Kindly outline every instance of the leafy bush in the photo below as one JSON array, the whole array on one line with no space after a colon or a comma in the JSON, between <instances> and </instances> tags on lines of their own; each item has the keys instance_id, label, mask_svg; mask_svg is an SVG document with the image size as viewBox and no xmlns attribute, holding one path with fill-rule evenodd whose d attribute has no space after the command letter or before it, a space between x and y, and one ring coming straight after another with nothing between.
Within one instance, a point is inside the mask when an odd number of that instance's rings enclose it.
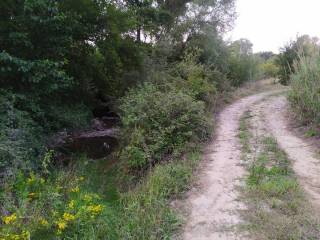
<instances>
[{"instance_id":1,"label":"leafy bush","mask_svg":"<svg viewBox=\"0 0 320 240\"><path fill-rule=\"evenodd\" d=\"M209 105L213 104L214 98L216 94L216 84L214 76L208 67L198 62L200 56L201 50L196 48L188 51L185 55L183 59L175 65L173 71L174 71L173 76L175 76L173 83L179 88L189 92L195 99L200 100L205 102ZM180 77L183 81L177 81Z\"/></svg>"},{"instance_id":2,"label":"leafy bush","mask_svg":"<svg viewBox=\"0 0 320 240\"><path fill-rule=\"evenodd\" d=\"M19 97L13 94L7 93L0 91L0 129L1 127L0 136L0 174L12 175L18 169L29 169L35 167L39 154L43 152L43 128L37 124L31 117L30 113L20 110L15 107L16 102Z\"/></svg>"},{"instance_id":3,"label":"leafy bush","mask_svg":"<svg viewBox=\"0 0 320 240\"><path fill-rule=\"evenodd\" d=\"M205 110L204 102L194 100L194 98L181 90L177 90L172 87L161 87L150 84L146 84L138 88L130 91L128 95L122 99L120 108L122 112L123 134L126 146L121 154L123 158L127 160L129 167L139 169L144 168L149 164L157 162L169 154L179 154L185 146L191 139L196 140L206 140L209 136L210 125Z\"/></svg>"},{"instance_id":4,"label":"leafy bush","mask_svg":"<svg viewBox=\"0 0 320 240\"><path fill-rule=\"evenodd\" d=\"M88 109L83 104L76 104L71 107L65 106L48 106L45 114L39 107L39 105L29 101L28 106L25 106L26 99L25 95L15 94L9 91L0 90L0 140L0 175L14 175L17 170L37 170L45 151L45 143L48 137L53 131L66 127L73 128L83 126L87 123L90 116Z\"/></svg>"},{"instance_id":5,"label":"leafy bush","mask_svg":"<svg viewBox=\"0 0 320 240\"><path fill-rule=\"evenodd\" d=\"M312 123L320 124L320 93L319 95L320 87L320 55L319 50L315 50L311 56L305 56L302 52L299 57L299 61L295 65L295 70L291 77L291 91L289 97L292 107L306 120Z\"/></svg>"},{"instance_id":6,"label":"leafy bush","mask_svg":"<svg viewBox=\"0 0 320 240\"><path fill-rule=\"evenodd\" d=\"M278 66L278 74L277 74L280 80L280 83L284 85L289 85L291 78L291 74L295 72L295 70L296 70L294 65L296 61L299 61L299 54L303 52L304 56L310 56L313 54L314 50L315 43L316 43L314 39L307 35L302 35L304 36L298 36L296 40L289 43L286 46L281 49L280 53L276 59L276 63Z\"/></svg>"},{"instance_id":7,"label":"leafy bush","mask_svg":"<svg viewBox=\"0 0 320 240\"><path fill-rule=\"evenodd\" d=\"M252 44L249 40L245 39L241 39L234 42L230 45L230 54L228 62L229 64L229 71L228 76L233 86L238 87L242 84L248 81L255 80L259 79L259 67L258 69L259 60L257 56L253 55Z\"/></svg>"},{"instance_id":8,"label":"leafy bush","mask_svg":"<svg viewBox=\"0 0 320 240\"><path fill-rule=\"evenodd\" d=\"M269 59L269 60L262 64L261 65L260 67L262 71L264 76L262 77L271 78L276 78L279 70L277 65L274 63L274 59Z\"/></svg>"}]
</instances>

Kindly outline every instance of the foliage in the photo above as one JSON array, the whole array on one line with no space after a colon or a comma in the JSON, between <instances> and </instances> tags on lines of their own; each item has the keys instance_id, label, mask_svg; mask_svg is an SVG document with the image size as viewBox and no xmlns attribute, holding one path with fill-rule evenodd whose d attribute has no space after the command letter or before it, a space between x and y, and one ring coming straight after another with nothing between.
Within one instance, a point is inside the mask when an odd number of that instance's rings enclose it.
<instances>
[{"instance_id":1,"label":"foliage","mask_svg":"<svg viewBox=\"0 0 320 240\"><path fill-rule=\"evenodd\" d=\"M1 216L2 226L0 233L0 238L13 239L20 237L19 239L116 239L159 239L169 237L181 224L168 204L172 196L177 196L186 190L192 176L192 172L200 160L200 152L193 147L182 161L178 158L170 163L156 166L137 187L127 192L119 193L116 187L119 176L118 165L113 166L107 173L104 168L109 164L105 159L93 162L81 157L68 171L62 168L50 173L50 175L41 175L33 173L27 174L20 173L16 179L7 181L1 190L0 201L5 203L0 209L6 213Z\"/></svg>"},{"instance_id":2,"label":"foliage","mask_svg":"<svg viewBox=\"0 0 320 240\"><path fill-rule=\"evenodd\" d=\"M277 65L276 64L274 59L272 58L268 60L260 66L262 71L264 75L264 77L269 78L276 78L278 74L279 70Z\"/></svg>"},{"instance_id":3,"label":"foliage","mask_svg":"<svg viewBox=\"0 0 320 240\"><path fill-rule=\"evenodd\" d=\"M218 98L232 87L257 77L258 59L253 55L251 45L248 41L237 41L230 46L223 40L222 33L231 28L235 17L234 0L201 1L191 0L165 1L127 0L123 1L85 0L5 0L0 2L0 129L0 148L1 200L1 239L166 239L178 226L178 220L169 205L169 198L177 195L185 190L200 157L198 151L180 159L186 150L208 139L210 135L211 125L209 115L215 108ZM103 160L93 163L86 159L77 158L78 163L62 166L52 161L53 151L47 153L46 143L51 134L64 129L70 130L87 126L92 110L101 104L119 110L122 118L122 143L120 147L120 156L122 160L108 171ZM132 181L132 175L123 170L123 163L131 171L142 173L137 181Z\"/></svg>"},{"instance_id":4,"label":"foliage","mask_svg":"<svg viewBox=\"0 0 320 240\"><path fill-rule=\"evenodd\" d=\"M315 49L312 54L306 55L302 52L299 53L299 59L294 66L294 72L291 76L291 89L289 97L292 106L298 113L302 118L308 122L314 123L319 126L320 122L320 97L319 93L320 79L320 62L319 47L314 45Z\"/></svg>"},{"instance_id":5,"label":"foliage","mask_svg":"<svg viewBox=\"0 0 320 240\"><path fill-rule=\"evenodd\" d=\"M21 171L14 180L8 180L2 188L1 193L2 210L7 211L2 217L2 227L0 231L0 239L60 239L70 238L74 239L81 238L94 229L98 229L100 219L105 217L108 208L97 193L88 192L85 188L85 177L70 173L68 174L62 171L57 171L46 177L31 172L28 176Z\"/></svg>"},{"instance_id":6,"label":"foliage","mask_svg":"<svg viewBox=\"0 0 320 240\"><path fill-rule=\"evenodd\" d=\"M179 158L169 163L155 166L154 170L146 177L142 184L132 191L124 194L121 200L121 211L117 220L119 235L119 239L123 239L127 238L132 239L163 239L170 238L173 232L177 230L181 224L175 213L170 207L169 202L172 197L178 196L186 190L192 178L192 173L201 158L198 150L192 149L186 156L182 162Z\"/></svg>"},{"instance_id":7,"label":"foliage","mask_svg":"<svg viewBox=\"0 0 320 240\"><path fill-rule=\"evenodd\" d=\"M217 92L215 86L219 80L214 78L214 74L212 70L206 65L201 63L199 59L201 57L201 53L200 49L190 49L190 51L186 52L182 60L172 67L172 75L175 77L173 82L178 88L187 92L197 100L205 101L208 105L213 104L214 98ZM180 78L183 81L179 81Z\"/></svg>"},{"instance_id":8,"label":"foliage","mask_svg":"<svg viewBox=\"0 0 320 240\"><path fill-rule=\"evenodd\" d=\"M0 173L7 175L11 175L15 173L17 169L29 169L37 166L38 156L44 150L42 145L43 133L43 128L36 123L28 112L16 109L16 103L20 100L26 101L23 96L11 94L11 92L5 93L7 92L0 91L0 129L1 127L0 136Z\"/></svg>"},{"instance_id":9,"label":"foliage","mask_svg":"<svg viewBox=\"0 0 320 240\"><path fill-rule=\"evenodd\" d=\"M281 51L276 60L276 64L278 65L278 70L279 68L278 74L280 81L283 85L288 85L290 82L290 76L295 70L294 65L295 61L297 61L299 57L299 52L303 52L307 56L311 54L312 54L314 45L318 40L307 35L304 35L296 38L298 39L289 43L284 47L281 50Z\"/></svg>"},{"instance_id":10,"label":"foliage","mask_svg":"<svg viewBox=\"0 0 320 240\"><path fill-rule=\"evenodd\" d=\"M231 52L229 61L230 63L230 69L228 75L232 82L232 86L239 86L245 82L255 80L258 78L258 61L252 53L252 44L249 40L245 39L241 39L234 42L230 45Z\"/></svg>"},{"instance_id":11,"label":"foliage","mask_svg":"<svg viewBox=\"0 0 320 240\"><path fill-rule=\"evenodd\" d=\"M196 100L187 93L170 86L156 86L152 84L146 84L132 91L122 100L120 108L122 112L123 134L126 141L126 146L122 152L122 157L127 160L129 167L136 169L142 169L149 165L159 161L169 154L179 154L184 146L191 140L206 140L209 136L209 125L206 116L204 103Z\"/></svg>"}]
</instances>

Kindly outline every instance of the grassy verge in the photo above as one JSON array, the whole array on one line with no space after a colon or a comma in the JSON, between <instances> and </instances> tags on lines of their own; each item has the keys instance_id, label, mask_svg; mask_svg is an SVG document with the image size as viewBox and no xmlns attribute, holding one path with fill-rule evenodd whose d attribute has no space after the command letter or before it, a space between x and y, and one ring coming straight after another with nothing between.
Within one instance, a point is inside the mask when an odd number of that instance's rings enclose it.
<instances>
[{"instance_id":1,"label":"grassy verge","mask_svg":"<svg viewBox=\"0 0 320 240\"><path fill-rule=\"evenodd\" d=\"M121 190L121 184L130 184L130 180L119 168L119 164L109 167L110 160L91 161L83 157L78 159L74 165L68 167L68 171L64 168L56 171L46 178L39 175L23 176L16 182L7 184L7 189L2 189L1 200L6 203L6 209L10 210L10 215L2 220L4 224L0 232L0 239L28 239L31 235L33 239L108 239L112 240L119 239L169 239L173 232L180 226L180 222L175 213L170 207L170 200L188 189L189 182L192 177L192 173L201 158L200 149L192 149L182 159L178 159L162 164L157 165L137 184L131 189L125 191ZM18 198L19 204L11 201ZM14 193L11 198L8 193Z\"/></svg>"},{"instance_id":2,"label":"grassy verge","mask_svg":"<svg viewBox=\"0 0 320 240\"><path fill-rule=\"evenodd\" d=\"M258 139L261 149L258 155L248 162L248 175L246 178L246 184L242 191L243 195L243 201L247 204L247 209L243 211L243 217L248 223L248 230L254 234L259 239L277 239L281 240L310 239L319 239L320 229L319 222L315 219L292 170L290 166L290 162L285 154L278 146L275 140L271 137L262 137ZM249 155L247 145L250 145L250 138L244 136L250 135L249 130L249 124L244 116L242 120L242 134L240 138L244 148L245 154Z\"/></svg>"}]
</instances>

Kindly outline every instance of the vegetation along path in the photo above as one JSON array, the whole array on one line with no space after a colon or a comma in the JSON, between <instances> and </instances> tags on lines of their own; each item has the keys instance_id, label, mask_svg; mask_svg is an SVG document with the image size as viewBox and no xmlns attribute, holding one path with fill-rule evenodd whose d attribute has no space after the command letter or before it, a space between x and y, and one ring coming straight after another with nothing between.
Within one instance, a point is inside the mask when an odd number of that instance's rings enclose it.
<instances>
[{"instance_id":1,"label":"vegetation along path","mask_svg":"<svg viewBox=\"0 0 320 240\"><path fill-rule=\"evenodd\" d=\"M282 150L277 150L277 154L283 150L288 157L293 160L293 168L295 173L298 177L299 182L307 193L310 202L315 203L320 200L319 190L320 185L318 181L320 173L319 165L316 165L319 161L313 153L312 148L300 138L293 135L288 127L284 109L288 108L284 93L284 89L275 89L249 96L239 100L223 110L218 117L216 136L215 140L208 147L205 153L204 160L204 164L200 171L200 175L196 185L187 195L185 202L186 209L189 213L182 235L182 239L202 240L209 239L254 239L253 235L248 231L239 231L239 226L244 226L247 219L242 217L242 213L250 209L247 201L241 201L241 186L245 185L245 180L248 173L248 165L245 161L243 145L240 134L241 134L240 121L250 109L254 115L260 113L262 117L256 118L251 121L255 123L248 130L248 132L256 132L260 131L260 135L270 135L270 139L275 138L275 145L279 145ZM254 144L250 143L254 139L251 135L249 141L251 148Z\"/></svg>"}]
</instances>

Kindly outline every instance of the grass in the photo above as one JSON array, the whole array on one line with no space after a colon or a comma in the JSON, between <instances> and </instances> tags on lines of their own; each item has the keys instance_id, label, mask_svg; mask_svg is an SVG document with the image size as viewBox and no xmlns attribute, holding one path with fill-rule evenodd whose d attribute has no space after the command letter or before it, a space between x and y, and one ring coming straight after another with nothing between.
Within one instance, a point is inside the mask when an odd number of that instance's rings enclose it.
<instances>
[{"instance_id":1,"label":"grass","mask_svg":"<svg viewBox=\"0 0 320 240\"><path fill-rule=\"evenodd\" d=\"M261 150L259 154L252 160L248 164L248 173L245 186L242 190L242 198L248 208L242 212L244 218L248 224L245 228L260 240L267 239L278 240L319 239L320 229L319 221L313 216L311 208L305 198L302 190L291 168L291 164L286 155L278 146L276 141L271 137L264 136L259 139ZM242 136L249 136L249 124L244 116L242 120L243 132ZM244 147L245 155L250 154L247 147L250 143L250 138L239 136Z\"/></svg>"},{"instance_id":2,"label":"grass","mask_svg":"<svg viewBox=\"0 0 320 240\"><path fill-rule=\"evenodd\" d=\"M120 213L119 219L116 223L118 229L119 239L170 239L170 237L179 227L181 223L170 206L170 200L178 196L188 189L189 183L192 177L192 172L197 165L200 159L200 152L198 150L190 152L183 161L175 161L162 165L156 166L152 173L149 174L137 188L121 195L119 214Z\"/></svg>"},{"instance_id":3,"label":"grass","mask_svg":"<svg viewBox=\"0 0 320 240\"><path fill-rule=\"evenodd\" d=\"M240 121L239 133L238 137L239 137L242 148L242 153L249 153L251 152L250 139L252 137L250 132L248 131L247 120L252 117L251 116L249 111L247 111L243 116Z\"/></svg>"},{"instance_id":4,"label":"grass","mask_svg":"<svg viewBox=\"0 0 320 240\"><path fill-rule=\"evenodd\" d=\"M293 109L304 122L316 126L320 126L320 97L319 93L320 75L320 55L318 50L314 50L310 56L308 56L303 53L299 53L299 61L296 63L294 72L291 76L291 90L289 96L289 100Z\"/></svg>"},{"instance_id":5,"label":"grass","mask_svg":"<svg viewBox=\"0 0 320 240\"><path fill-rule=\"evenodd\" d=\"M183 160L177 160L164 164L158 165L134 188L126 192L119 193L118 197L113 205L113 219L112 223L114 232L113 235L120 239L169 239L172 234L178 229L181 223L177 216L170 206L170 200L178 196L188 189L189 183L192 177L193 172L201 158L200 150L195 149L186 154ZM110 174L110 176L116 176L116 174ZM112 179L109 179L109 183L112 183ZM109 170L114 172L114 169Z\"/></svg>"},{"instance_id":6,"label":"grass","mask_svg":"<svg viewBox=\"0 0 320 240\"><path fill-rule=\"evenodd\" d=\"M150 240L167 239L180 227L181 222L170 205L171 200L187 190L194 170L201 158L201 154L199 148L193 148L181 159L174 159L169 162L157 165L142 179L137 183L122 170L120 164L116 163L110 166L111 159L103 159L96 161L91 161L84 157L76 158L76 162L69 167L55 170L52 175L45 179L41 176L27 177L21 176L21 180L12 184L8 183L8 189L4 189L0 196L7 204L6 209L10 209L10 215L2 219L4 226L0 231L0 239L28 239L29 234L32 239L86 239L90 240L101 239L111 240L122 239ZM92 207L103 206L97 215L86 210ZM86 196L94 199L88 203L84 200ZM67 225L64 229L59 229L58 223ZM72 201L75 205L72 209L68 207ZM18 205L14 203L14 199L18 201ZM16 196L9 196L12 192ZM63 217L69 217L68 221ZM18 189L13 190L12 186ZM10 223L5 225L5 221ZM31 191L34 195L30 195Z\"/></svg>"},{"instance_id":7,"label":"grass","mask_svg":"<svg viewBox=\"0 0 320 240\"><path fill-rule=\"evenodd\" d=\"M317 130L316 130L312 128L311 128L307 130L305 134L306 137L309 138L313 137L318 136L318 134Z\"/></svg>"}]
</instances>

